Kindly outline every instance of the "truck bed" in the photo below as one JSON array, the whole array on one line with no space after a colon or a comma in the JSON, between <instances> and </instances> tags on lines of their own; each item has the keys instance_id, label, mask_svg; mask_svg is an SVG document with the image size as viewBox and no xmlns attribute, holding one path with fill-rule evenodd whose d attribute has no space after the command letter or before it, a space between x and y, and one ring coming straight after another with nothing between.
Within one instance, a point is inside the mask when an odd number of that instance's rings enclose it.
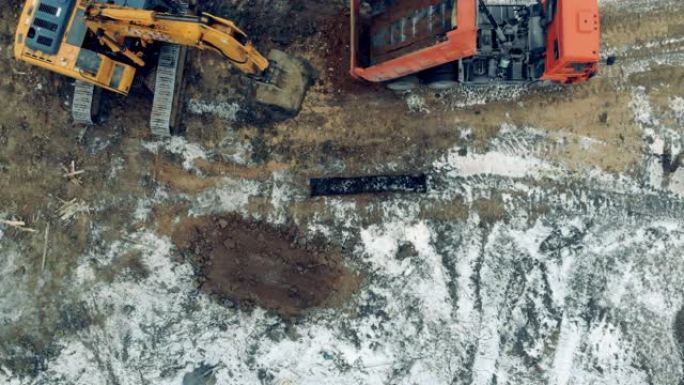
<instances>
[{"instance_id":1,"label":"truck bed","mask_svg":"<svg viewBox=\"0 0 684 385\"><path fill-rule=\"evenodd\" d=\"M369 55L371 64L381 63L433 45L454 27L453 24L454 0L379 0L368 2L371 6L370 26L368 30L370 34L371 44Z\"/></svg>"}]
</instances>

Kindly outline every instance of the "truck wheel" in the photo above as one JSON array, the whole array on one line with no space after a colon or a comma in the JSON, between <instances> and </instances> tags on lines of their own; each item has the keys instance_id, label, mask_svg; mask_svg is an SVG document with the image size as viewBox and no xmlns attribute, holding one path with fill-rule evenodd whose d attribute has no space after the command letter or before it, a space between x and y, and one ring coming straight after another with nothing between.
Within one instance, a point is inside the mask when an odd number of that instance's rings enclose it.
<instances>
[{"instance_id":1,"label":"truck wheel","mask_svg":"<svg viewBox=\"0 0 684 385\"><path fill-rule=\"evenodd\" d=\"M423 74L423 78L428 87L434 90L444 90L456 87L458 83L456 75L457 71L453 64L447 64L427 70Z\"/></svg>"},{"instance_id":2,"label":"truck wheel","mask_svg":"<svg viewBox=\"0 0 684 385\"><path fill-rule=\"evenodd\" d=\"M428 83L427 86L432 89L435 90L444 90L451 89L457 87L459 83L454 79L443 79L441 80L434 80Z\"/></svg>"},{"instance_id":3,"label":"truck wheel","mask_svg":"<svg viewBox=\"0 0 684 385\"><path fill-rule=\"evenodd\" d=\"M434 90L444 90L454 88L459 84L454 73L452 72L438 72L436 73L428 74L425 79L428 87Z\"/></svg>"},{"instance_id":4,"label":"truck wheel","mask_svg":"<svg viewBox=\"0 0 684 385\"><path fill-rule=\"evenodd\" d=\"M413 89L418 86L419 82L418 76L413 75L409 75L411 76L406 76L390 82L386 83L386 87L391 90L396 91L408 91Z\"/></svg>"}]
</instances>

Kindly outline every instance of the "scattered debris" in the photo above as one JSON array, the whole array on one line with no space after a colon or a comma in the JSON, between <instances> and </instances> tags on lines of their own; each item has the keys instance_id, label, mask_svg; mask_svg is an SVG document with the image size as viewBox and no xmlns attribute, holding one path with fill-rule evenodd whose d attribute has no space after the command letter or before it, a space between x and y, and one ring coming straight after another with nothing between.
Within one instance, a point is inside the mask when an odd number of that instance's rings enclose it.
<instances>
[{"instance_id":1,"label":"scattered debris","mask_svg":"<svg viewBox=\"0 0 684 385\"><path fill-rule=\"evenodd\" d=\"M406 98L407 107L411 112L428 114L431 112L427 107L425 99L417 94L411 93Z\"/></svg>"},{"instance_id":2,"label":"scattered debris","mask_svg":"<svg viewBox=\"0 0 684 385\"><path fill-rule=\"evenodd\" d=\"M82 213L89 212L90 208L84 201L74 198L74 199L67 201L60 199L61 205L58 211L59 216L62 221L66 222L74 218L77 214Z\"/></svg>"},{"instance_id":3,"label":"scattered debris","mask_svg":"<svg viewBox=\"0 0 684 385\"><path fill-rule=\"evenodd\" d=\"M69 168L62 166L62 168L66 174L62 175L70 181L77 185L81 185L81 180L80 182L79 176L84 173L85 173L85 170L77 170L75 166L75 161L72 160Z\"/></svg>"},{"instance_id":4,"label":"scattered debris","mask_svg":"<svg viewBox=\"0 0 684 385\"><path fill-rule=\"evenodd\" d=\"M42 257L41 267L41 271L44 271L45 267L47 254L48 250L48 242L50 225L48 221L45 230L44 241L44 245Z\"/></svg>"},{"instance_id":5,"label":"scattered debris","mask_svg":"<svg viewBox=\"0 0 684 385\"><path fill-rule=\"evenodd\" d=\"M24 232L36 233L38 231L37 230L30 228L26 227L26 223L23 221L15 219L10 219L12 220L0 220L0 223L4 224Z\"/></svg>"}]
</instances>

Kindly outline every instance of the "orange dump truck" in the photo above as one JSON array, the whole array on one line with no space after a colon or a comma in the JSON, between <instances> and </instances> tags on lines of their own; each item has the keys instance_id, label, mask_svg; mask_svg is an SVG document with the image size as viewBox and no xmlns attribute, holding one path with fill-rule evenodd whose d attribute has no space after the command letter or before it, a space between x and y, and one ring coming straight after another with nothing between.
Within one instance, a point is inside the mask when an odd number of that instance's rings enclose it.
<instances>
[{"instance_id":1,"label":"orange dump truck","mask_svg":"<svg viewBox=\"0 0 684 385\"><path fill-rule=\"evenodd\" d=\"M390 89L407 90L422 82L435 89L450 88L459 83L525 82L544 80L567 84L585 81L597 73L599 64L600 30L598 0L539 0L535 3L505 0L351 0L351 76L373 82L385 82Z\"/></svg>"}]
</instances>

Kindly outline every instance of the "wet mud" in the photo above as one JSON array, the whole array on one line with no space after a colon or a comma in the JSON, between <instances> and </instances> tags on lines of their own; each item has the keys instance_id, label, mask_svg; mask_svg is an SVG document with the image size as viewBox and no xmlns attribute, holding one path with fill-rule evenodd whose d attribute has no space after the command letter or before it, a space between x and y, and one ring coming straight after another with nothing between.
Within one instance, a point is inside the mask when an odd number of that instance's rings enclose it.
<instances>
[{"instance_id":1,"label":"wet mud","mask_svg":"<svg viewBox=\"0 0 684 385\"><path fill-rule=\"evenodd\" d=\"M344 266L341 253L310 245L302 246L296 243L296 235L263 223L246 221L236 216L214 216L189 219L177 227L172 238L186 259L190 260L196 271L198 288L204 292L214 296L225 305L233 307L243 307L260 306L288 317L300 315L312 308L334 306L349 298L358 287L359 279L357 275Z\"/></svg>"}]
</instances>

